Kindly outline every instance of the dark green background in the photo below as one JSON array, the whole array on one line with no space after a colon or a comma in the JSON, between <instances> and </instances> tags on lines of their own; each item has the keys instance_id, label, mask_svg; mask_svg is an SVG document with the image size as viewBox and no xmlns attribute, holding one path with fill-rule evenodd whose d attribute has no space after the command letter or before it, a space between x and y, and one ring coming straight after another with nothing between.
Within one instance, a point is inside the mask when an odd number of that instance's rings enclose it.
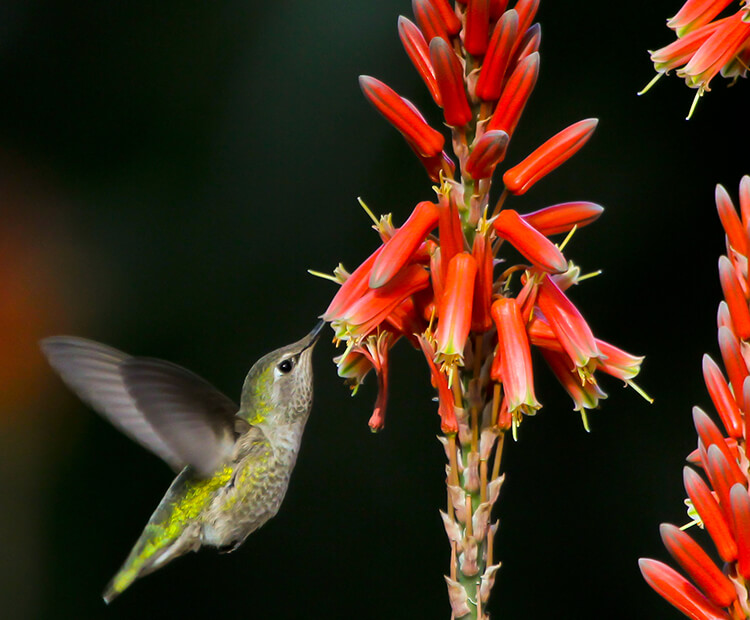
<instances>
[{"instance_id":1,"label":"dark green background","mask_svg":"<svg viewBox=\"0 0 750 620\"><path fill-rule=\"evenodd\" d=\"M417 103L436 126L440 117L398 43L397 14L411 14L408 1L148 2L7 0L0 5L0 212L1 242L23 255L26 271L10 270L20 294L38 315L18 353L6 346L0 364L17 369L16 354L27 360L23 389L0 401L0 609L3 618L267 617L448 618L444 579L449 553L438 510L444 503L443 459L427 373L418 353L401 344L392 358L392 390L385 431L373 436L366 426L374 396L373 377L354 400L336 376L328 340L316 350L316 400L291 487L280 514L232 555L193 554L138 583L108 609L98 598L171 480L170 470L80 405L44 367L32 341L45 334L74 333L188 366L236 398L245 372L259 355L308 332L335 288L306 274L308 268L330 271L340 259L352 268L378 243L355 197L402 222L416 201L431 198L430 182L400 136L376 115L358 91L357 74L374 74ZM503 563L489 610L498 618L680 618L643 583L635 562L640 555L667 559L657 533L660 521L683 523L682 459L696 444L689 408L710 405L699 370L704 350L716 357L715 312L720 293L715 266L724 242L713 204L713 186L721 181L735 198L741 174L748 174L748 82L729 88L719 78L690 123L683 120L694 94L673 76L642 99L634 95L653 75L647 52L672 40L663 22L678 9L678 1L618 3L543 1L538 17L543 31L540 80L507 156L512 165L545 139L576 120L596 116L600 126L585 150L511 206L526 211L567 200L592 200L607 207L599 223L578 233L565 253L585 269L605 272L571 293L598 336L647 357L639 383L657 400L650 406L614 381L604 385L611 396L591 418L590 436L549 372L540 371L536 390L545 407L507 451L496 554ZM10 321L0 325L0 336L19 332Z\"/></svg>"}]
</instances>

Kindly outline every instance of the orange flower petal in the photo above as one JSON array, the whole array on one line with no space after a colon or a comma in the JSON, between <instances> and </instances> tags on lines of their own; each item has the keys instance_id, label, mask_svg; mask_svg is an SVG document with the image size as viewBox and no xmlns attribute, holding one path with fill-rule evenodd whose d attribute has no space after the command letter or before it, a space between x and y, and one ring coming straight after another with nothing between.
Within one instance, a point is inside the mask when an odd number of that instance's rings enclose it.
<instances>
[{"instance_id":1,"label":"orange flower petal","mask_svg":"<svg viewBox=\"0 0 750 620\"><path fill-rule=\"evenodd\" d=\"M554 273L561 273L567 270L567 262L558 248L542 234L520 217L516 211L507 209L500 212L493 222L493 226L498 235L509 242L527 259L542 270Z\"/></svg>"},{"instance_id":2,"label":"orange flower petal","mask_svg":"<svg viewBox=\"0 0 750 620\"><path fill-rule=\"evenodd\" d=\"M596 203L582 201L556 204L531 213L520 215L524 220L545 236L569 232L574 226L580 228L594 222L603 212L604 208Z\"/></svg>"},{"instance_id":3,"label":"orange flower petal","mask_svg":"<svg viewBox=\"0 0 750 620\"><path fill-rule=\"evenodd\" d=\"M440 302L438 315L439 321L436 333L437 353L445 358L450 364L451 358L462 359L463 351L469 332L471 323L474 281L477 269L475 260L471 254L464 252L456 255L451 260L448 267L443 296Z\"/></svg>"}]
</instances>

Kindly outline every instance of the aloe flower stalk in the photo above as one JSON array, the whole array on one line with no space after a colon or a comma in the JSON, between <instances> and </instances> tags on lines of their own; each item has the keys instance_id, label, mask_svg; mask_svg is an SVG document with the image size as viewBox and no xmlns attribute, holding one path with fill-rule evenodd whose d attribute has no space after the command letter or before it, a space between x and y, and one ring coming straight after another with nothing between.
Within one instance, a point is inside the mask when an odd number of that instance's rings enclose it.
<instances>
[{"instance_id":1,"label":"aloe flower stalk","mask_svg":"<svg viewBox=\"0 0 750 620\"><path fill-rule=\"evenodd\" d=\"M706 92L710 91L710 81L719 74L735 83L739 77L746 77L750 58L750 4L743 0L739 0L740 7L730 15L716 19L732 4L738 4L733 0L687 0L679 12L666 23L674 31L678 39L666 46L650 53L657 75L639 94L647 92L659 78L674 69L678 77L684 78L687 86L697 90L687 117L691 119L699 98Z\"/></svg>"},{"instance_id":2,"label":"aloe flower stalk","mask_svg":"<svg viewBox=\"0 0 750 620\"><path fill-rule=\"evenodd\" d=\"M719 185L716 191L717 207L726 236L729 257L723 255L719 268L726 302L719 304L718 341L728 381L719 365L706 354L703 361L704 378L712 404L723 429L716 424L710 415L696 406L693 411L693 421L698 437L698 449L688 456L688 462L704 472L705 478L694 468L684 467L683 479L688 498L690 524L704 529L721 562L717 563L685 530L666 523L661 526L662 539L667 550L684 572L685 577L661 561L640 559L641 572L651 587L686 616L695 619L717 618L736 620L750 618L750 602L748 595L750 576L750 464L747 451L748 432L745 413L750 403L750 366L744 352L748 349L750 334L742 334L728 315L728 303L730 296L747 311L749 303L747 281L749 236L747 229L736 227L739 219L729 194ZM750 209L750 196L747 191L750 175L742 179L740 194L741 212L745 215Z\"/></svg>"},{"instance_id":3,"label":"aloe flower stalk","mask_svg":"<svg viewBox=\"0 0 750 620\"><path fill-rule=\"evenodd\" d=\"M502 485L501 462L506 433L518 439L521 422L541 409L535 390L537 350L570 395L588 430L587 410L595 409L606 396L597 379L604 372L632 386L643 359L596 338L572 300L572 288L582 279L580 269L563 254L565 242L557 244L548 237L572 232L597 220L603 207L586 201L563 202L526 214L520 197L571 157L590 139L597 125L596 118L577 122L552 137L527 157L499 172L539 74L539 25L534 23L540 0L467 0L453 4L445 0L412 0L414 21L400 16L397 29L407 57L442 112L454 154L447 154L445 129L432 126L412 103L372 76L359 78L364 96L403 137L435 183L436 200L419 202L397 228L389 215L374 220L381 244L350 274L340 265L330 278L341 285L324 315L345 351L335 359L339 373L355 390L372 370L378 378L379 395L369 424L373 431L384 428L390 347L405 340L424 356L437 397L437 408L446 456L446 509L441 513L451 548L450 566L445 579L453 618L487 619L487 603L500 566L494 555L493 541L498 525L491 518ZM502 185L495 203L489 202L493 183ZM506 200L520 203L505 209Z\"/></svg>"}]
</instances>

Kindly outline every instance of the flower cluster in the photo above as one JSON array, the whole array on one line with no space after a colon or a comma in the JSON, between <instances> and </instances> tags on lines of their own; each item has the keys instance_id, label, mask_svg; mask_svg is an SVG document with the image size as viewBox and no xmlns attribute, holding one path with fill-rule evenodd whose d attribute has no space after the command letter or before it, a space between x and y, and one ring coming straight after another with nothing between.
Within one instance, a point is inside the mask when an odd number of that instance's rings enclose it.
<instances>
[{"instance_id":1,"label":"flower cluster","mask_svg":"<svg viewBox=\"0 0 750 620\"><path fill-rule=\"evenodd\" d=\"M734 0L687 0L678 13L666 23L677 35L676 41L651 53L651 59L657 72L655 77L640 94L644 93L663 75L674 69L679 77L684 78L688 86L698 90L687 118L692 116L698 100L709 88L710 81L718 74L735 81L740 77L745 77L750 63L750 4L745 0L741 0L741 7L731 15L718 18Z\"/></svg>"},{"instance_id":2,"label":"flower cluster","mask_svg":"<svg viewBox=\"0 0 750 620\"><path fill-rule=\"evenodd\" d=\"M336 341L347 345L336 361L339 373L356 389L372 369L378 377L379 394L369 425L376 431L385 423L390 350L402 337L423 353L438 397L438 409L447 457L448 512L442 514L452 549L451 573L446 578L454 617L481 617L499 564L493 564L491 511L501 488L500 459L505 431L515 434L524 416L534 415L541 406L535 395L531 348L536 348L572 398L588 429L586 411L597 407L605 396L596 379L599 370L631 384L643 360L596 338L567 293L586 276L562 254L572 232L596 220L604 209L586 201L563 202L526 214L505 206L512 196L521 196L583 147L595 130L597 119L585 119L566 127L502 174L503 189L491 205L492 180L507 151L539 73L541 28L535 20L540 0L519 0L509 9L507 0L412 0L415 22L400 16L397 29L407 55L439 108L451 134L452 149L447 149L445 136L428 122L414 104L374 77L360 76L361 90L372 105L404 138L435 184L436 199L418 203L401 227L394 226L391 215L376 218L367 208L382 242L352 273L339 266L331 278L341 285L323 316L334 328ZM556 244L548 238L568 234L562 243Z\"/></svg>"},{"instance_id":3,"label":"flower cluster","mask_svg":"<svg viewBox=\"0 0 750 620\"><path fill-rule=\"evenodd\" d=\"M688 497L689 514L695 523L707 531L723 566L723 571L685 531L670 524L661 524L661 536L667 550L690 578L692 582L664 563L651 559L640 559L640 565L644 578L656 591L688 617L696 619L737 619L750 617L750 602L748 598L748 582L750 578L750 480L745 413L750 405L750 285L748 265L750 210L750 176L744 176L740 185L740 217L725 189L720 184L716 189L716 204L726 236L727 254L719 259L719 273L724 299L718 307L718 341L728 380L714 361L707 354L703 360L703 375L709 394L723 426L724 432L698 406L693 409L693 418L698 437L698 448L688 456L688 462L704 471L706 479L691 467L684 467L683 478Z\"/></svg>"}]
</instances>

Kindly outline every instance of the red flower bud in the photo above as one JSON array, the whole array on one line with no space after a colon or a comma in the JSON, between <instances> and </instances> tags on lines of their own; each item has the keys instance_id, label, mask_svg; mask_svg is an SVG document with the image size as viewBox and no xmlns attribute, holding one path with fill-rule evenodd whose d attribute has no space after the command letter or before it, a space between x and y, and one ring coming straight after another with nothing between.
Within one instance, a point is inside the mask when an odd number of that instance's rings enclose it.
<instances>
[{"instance_id":1,"label":"red flower bud","mask_svg":"<svg viewBox=\"0 0 750 620\"><path fill-rule=\"evenodd\" d=\"M513 9L503 15L494 27L485 58L481 68L476 87L476 95L487 102L499 99L503 88L504 78L514 44L518 35L518 15Z\"/></svg>"},{"instance_id":2,"label":"red flower bud","mask_svg":"<svg viewBox=\"0 0 750 620\"><path fill-rule=\"evenodd\" d=\"M461 29L462 24L455 12L453 8L450 4L449 0L430 0L440 17L450 35L457 35Z\"/></svg>"},{"instance_id":3,"label":"red flower bud","mask_svg":"<svg viewBox=\"0 0 750 620\"><path fill-rule=\"evenodd\" d=\"M660 535L667 550L712 602L719 607L727 607L733 603L737 596L734 586L729 580L718 568L702 548L686 533L673 525L664 523L660 527Z\"/></svg>"},{"instance_id":4,"label":"red flower bud","mask_svg":"<svg viewBox=\"0 0 750 620\"><path fill-rule=\"evenodd\" d=\"M508 4L508 0L490 0L490 18L493 20L499 19L503 14L506 10Z\"/></svg>"},{"instance_id":5,"label":"red flower bud","mask_svg":"<svg viewBox=\"0 0 750 620\"><path fill-rule=\"evenodd\" d=\"M489 330L492 324L490 313L494 282L493 271L494 266L492 248L486 233L477 232L473 242L472 254L477 265L477 274L475 279L474 296L472 308L472 316L471 329L477 333L481 333Z\"/></svg>"},{"instance_id":6,"label":"red flower bud","mask_svg":"<svg viewBox=\"0 0 750 620\"><path fill-rule=\"evenodd\" d=\"M704 620L729 620L729 616L710 602L697 588L668 565L653 559L641 558L639 562L639 567L644 578L651 587L666 600L688 617Z\"/></svg>"},{"instance_id":7,"label":"red flower bud","mask_svg":"<svg viewBox=\"0 0 750 620\"><path fill-rule=\"evenodd\" d=\"M574 226L580 228L589 224L596 220L603 212L603 207L594 203L581 201L557 204L528 214L520 215L524 220L545 236L569 232Z\"/></svg>"},{"instance_id":8,"label":"red flower bud","mask_svg":"<svg viewBox=\"0 0 750 620\"><path fill-rule=\"evenodd\" d=\"M730 501L732 517L732 523L735 534L738 550L738 561L737 563L738 571L744 579L750 578L750 497L746 488L741 484L735 483L730 490Z\"/></svg>"},{"instance_id":9,"label":"red flower bud","mask_svg":"<svg viewBox=\"0 0 750 620\"><path fill-rule=\"evenodd\" d=\"M466 12L466 22L464 32L464 47L468 53L477 56L484 55L487 49L489 30L489 0L469 0Z\"/></svg>"},{"instance_id":10,"label":"red flower bud","mask_svg":"<svg viewBox=\"0 0 750 620\"><path fill-rule=\"evenodd\" d=\"M402 98L394 91L382 82L369 76L360 76L359 81L363 93L376 108L407 140L422 156L429 157L438 155L443 148L444 138L442 134L429 126L411 104Z\"/></svg>"},{"instance_id":11,"label":"red flower bud","mask_svg":"<svg viewBox=\"0 0 750 620\"><path fill-rule=\"evenodd\" d=\"M742 290L735 268L726 256L721 256L719 260L719 274L722 291L728 306L730 315L737 334L742 340L746 340L750 339L750 310L748 307L748 302Z\"/></svg>"},{"instance_id":12,"label":"red flower bud","mask_svg":"<svg viewBox=\"0 0 750 620\"><path fill-rule=\"evenodd\" d=\"M436 76L446 123L454 127L466 125L472 118L472 113L469 106L464 85L463 69L459 60L452 48L444 39L436 38L430 42L430 57Z\"/></svg>"},{"instance_id":13,"label":"red flower bud","mask_svg":"<svg viewBox=\"0 0 750 620\"><path fill-rule=\"evenodd\" d=\"M568 127L545 142L519 164L505 172L503 180L508 191L517 195L523 194L542 178L573 156L588 140L591 136L598 123L598 119L586 119Z\"/></svg>"},{"instance_id":14,"label":"red flower bud","mask_svg":"<svg viewBox=\"0 0 750 620\"><path fill-rule=\"evenodd\" d=\"M449 263L443 296L440 301L438 314L439 320L436 335L437 352L447 365L457 362L462 362L464 348L469 332L471 323L474 283L476 272L476 263L471 254L465 252L456 255Z\"/></svg>"},{"instance_id":15,"label":"red flower bud","mask_svg":"<svg viewBox=\"0 0 750 620\"><path fill-rule=\"evenodd\" d=\"M712 401L729 435L736 438L742 437L742 415L721 371L709 355L703 355L703 376Z\"/></svg>"},{"instance_id":16,"label":"red flower bud","mask_svg":"<svg viewBox=\"0 0 750 620\"><path fill-rule=\"evenodd\" d=\"M737 252L743 256L747 256L747 232L742 224L729 195L724 187L720 184L716 186L715 195L715 200L719 216L723 227L725 231L731 247Z\"/></svg>"},{"instance_id":17,"label":"red flower bud","mask_svg":"<svg viewBox=\"0 0 750 620\"><path fill-rule=\"evenodd\" d=\"M507 209L500 212L493 222L493 226L499 236L508 241L526 258L541 269L555 273L561 273L567 270L567 262L558 248L542 234L521 218L516 211Z\"/></svg>"},{"instance_id":18,"label":"red flower bud","mask_svg":"<svg viewBox=\"0 0 750 620\"><path fill-rule=\"evenodd\" d=\"M400 16L398 22L398 27L399 35L405 50L409 58L417 71L423 80L435 102L440 106L440 96L435 76L430 62L428 45L422 33L416 25L404 16Z\"/></svg>"},{"instance_id":19,"label":"red flower bud","mask_svg":"<svg viewBox=\"0 0 750 620\"><path fill-rule=\"evenodd\" d=\"M481 138L474 143L471 153L467 159L465 166L465 170L473 179L481 179L491 177L497 165L504 159L509 139L508 134L503 131L493 130L484 133Z\"/></svg>"},{"instance_id":20,"label":"red flower bud","mask_svg":"<svg viewBox=\"0 0 750 620\"><path fill-rule=\"evenodd\" d=\"M449 35L447 27L436 7L430 0L412 0L412 9L417 23L424 36L425 40L429 43L433 38L438 37L442 38L449 43Z\"/></svg>"},{"instance_id":21,"label":"red flower bud","mask_svg":"<svg viewBox=\"0 0 750 620\"><path fill-rule=\"evenodd\" d=\"M427 235L438 223L438 210L436 204L426 201L419 202L408 219L384 245L383 250L374 262L369 280L369 288L376 289L385 285L408 263Z\"/></svg>"},{"instance_id":22,"label":"red flower bud","mask_svg":"<svg viewBox=\"0 0 750 620\"><path fill-rule=\"evenodd\" d=\"M539 72L539 53L532 53L521 61L515 68L501 92L494 113L487 126L487 130L502 130L512 136L527 102L536 84Z\"/></svg>"}]
</instances>

